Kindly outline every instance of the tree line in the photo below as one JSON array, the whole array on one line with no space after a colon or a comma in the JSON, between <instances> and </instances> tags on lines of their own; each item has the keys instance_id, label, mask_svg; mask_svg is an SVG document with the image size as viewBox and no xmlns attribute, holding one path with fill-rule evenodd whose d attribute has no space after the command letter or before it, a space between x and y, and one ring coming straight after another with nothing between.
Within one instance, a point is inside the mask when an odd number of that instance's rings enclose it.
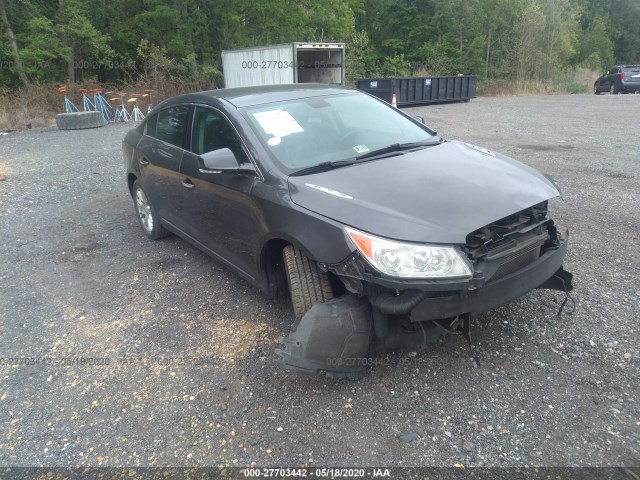
<instances>
[{"instance_id":1,"label":"tree line","mask_svg":"<svg viewBox=\"0 0 640 480\"><path fill-rule=\"evenodd\" d=\"M213 86L222 86L220 51L227 49L300 41L328 41L345 42L347 46L347 74L350 82L359 77L376 76L475 74L483 81L506 80L521 82L558 80L571 69L584 68L594 71L606 70L616 63L640 63L640 0L209 0L0 0L0 88L15 89L37 83L126 82L154 72Z\"/></svg>"}]
</instances>

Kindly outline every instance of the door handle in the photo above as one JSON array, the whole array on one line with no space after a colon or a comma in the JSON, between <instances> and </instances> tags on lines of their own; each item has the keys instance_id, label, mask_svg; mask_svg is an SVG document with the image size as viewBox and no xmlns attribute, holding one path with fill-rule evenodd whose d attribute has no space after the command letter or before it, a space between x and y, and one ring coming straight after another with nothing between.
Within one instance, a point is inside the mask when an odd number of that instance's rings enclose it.
<instances>
[{"instance_id":1,"label":"door handle","mask_svg":"<svg viewBox=\"0 0 640 480\"><path fill-rule=\"evenodd\" d=\"M149 162L145 157L140 157L139 160L140 165L145 166L146 166L150 163Z\"/></svg>"},{"instance_id":2,"label":"door handle","mask_svg":"<svg viewBox=\"0 0 640 480\"><path fill-rule=\"evenodd\" d=\"M183 186L188 189L193 189L195 186L196 185L192 183L190 179L186 178L188 179L183 180L182 183Z\"/></svg>"}]
</instances>

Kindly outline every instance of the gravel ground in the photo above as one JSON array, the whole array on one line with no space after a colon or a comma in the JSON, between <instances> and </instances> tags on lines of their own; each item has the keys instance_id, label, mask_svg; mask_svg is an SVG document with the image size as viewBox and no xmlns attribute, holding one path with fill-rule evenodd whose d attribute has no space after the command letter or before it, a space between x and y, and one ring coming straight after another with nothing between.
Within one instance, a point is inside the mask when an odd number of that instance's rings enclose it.
<instances>
[{"instance_id":1,"label":"gravel ground","mask_svg":"<svg viewBox=\"0 0 640 480\"><path fill-rule=\"evenodd\" d=\"M0 466L245 466L462 465L469 466L640 466L640 394L638 317L640 300L640 179L638 120L640 96L560 96L475 99L469 103L413 108L446 138L457 138L503 152L553 175L564 190L564 200L553 203L552 216L572 233L567 269L575 274L576 312L555 317L563 294L541 290L475 319L473 329L482 365L475 367L464 339L453 335L412 359L398 353L378 357L363 380L352 382L300 375L280 369L274 350L280 337L288 333L292 319L291 307L268 298L225 268L175 236L154 243L142 236L126 186L120 143L129 126L119 125L84 131L31 131L0 136L0 171L8 178L0 184L0 228L3 246L0 267Z\"/></svg>"}]
</instances>

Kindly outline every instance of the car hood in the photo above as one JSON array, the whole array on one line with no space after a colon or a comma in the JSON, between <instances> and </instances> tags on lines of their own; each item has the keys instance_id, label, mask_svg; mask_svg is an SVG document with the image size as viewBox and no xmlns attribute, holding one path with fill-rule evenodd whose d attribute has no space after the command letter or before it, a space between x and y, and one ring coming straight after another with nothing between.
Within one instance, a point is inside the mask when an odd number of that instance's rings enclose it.
<instances>
[{"instance_id":1,"label":"car hood","mask_svg":"<svg viewBox=\"0 0 640 480\"><path fill-rule=\"evenodd\" d=\"M289 189L292 200L295 204L344 224L372 234L403 241L464 244L469 233L492 222L561 194L552 181L534 169L512 159L468 144L452 141L412 152L314 174L289 177Z\"/></svg>"}]
</instances>

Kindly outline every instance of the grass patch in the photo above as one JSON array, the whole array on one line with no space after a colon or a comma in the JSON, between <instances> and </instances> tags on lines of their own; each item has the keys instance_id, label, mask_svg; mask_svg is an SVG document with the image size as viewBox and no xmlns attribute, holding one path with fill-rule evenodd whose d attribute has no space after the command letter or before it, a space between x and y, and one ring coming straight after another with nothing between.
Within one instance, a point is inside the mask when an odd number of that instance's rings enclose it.
<instances>
[{"instance_id":1,"label":"grass patch","mask_svg":"<svg viewBox=\"0 0 640 480\"><path fill-rule=\"evenodd\" d=\"M561 77L555 80L546 81L534 80L519 82L515 80L479 80L478 85L478 96L495 96L538 95L563 94L572 94L591 93L593 84L599 75L597 72L584 68L576 68L567 72Z\"/></svg>"},{"instance_id":2,"label":"grass patch","mask_svg":"<svg viewBox=\"0 0 640 480\"><path fill-rule=\"evenodd\" d=\"M11 124L6 106L0 104L0 131L5 130L9 130L11 126ZM1 98L0 101L1 103Z\"/></svg>"},{"instance_id":3,"label":"grass patch","mask_svg":"<svg viewBox=\"0 0 640 480\"><path fill-rule=\"evenodd\" d=\"M49 126L55 123L55 115L57 113L57 103L62 103L60 98L57 98L56 88L52 86L38 85L34 85L26 89L16 91L0 90L0 130L21 130L29 128L37 128Z\"/></svg>"}]
</instances>

